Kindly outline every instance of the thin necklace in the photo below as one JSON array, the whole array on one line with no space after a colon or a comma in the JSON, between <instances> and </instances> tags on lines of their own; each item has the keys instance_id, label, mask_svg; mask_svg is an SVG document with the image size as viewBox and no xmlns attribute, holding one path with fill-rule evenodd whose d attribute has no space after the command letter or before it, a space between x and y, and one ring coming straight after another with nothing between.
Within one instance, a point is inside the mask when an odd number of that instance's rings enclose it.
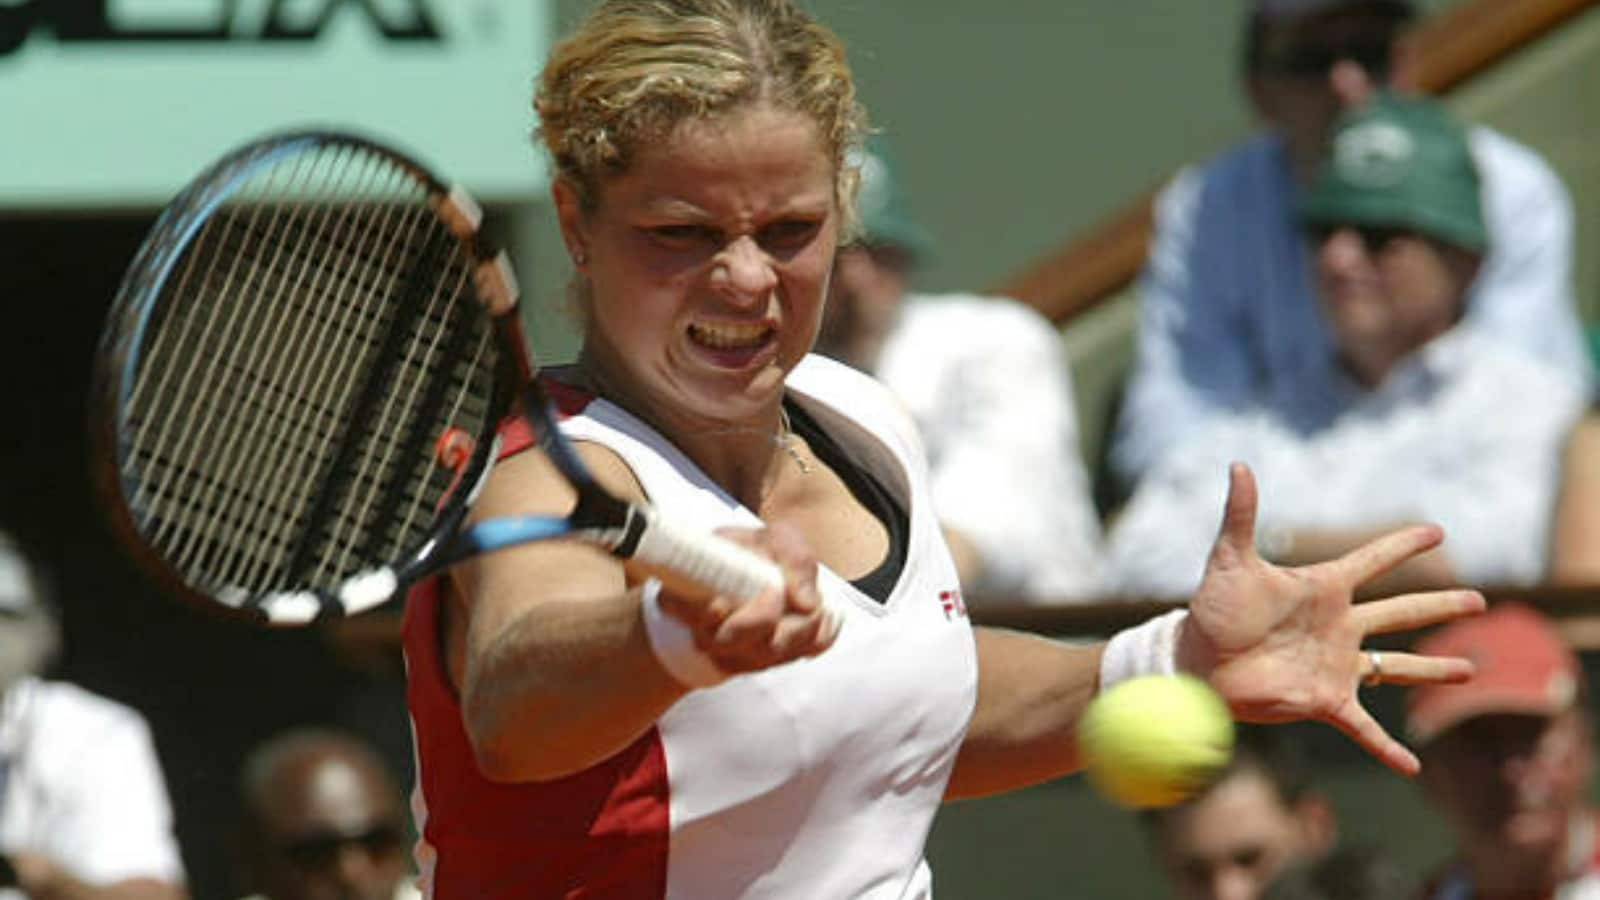
<instances>
[{"instance_id":1,"label":"thin necklace","mask_svg":"<svg viewBox=\"0 0 1600 900\"><path fill-rule=\"evenodd\" d=\"M773 439L774 443L783 448L799 468L802 474L810 474L811 468L809 464L801 455L797 448L798 440L792 429L789 416L786 408L780 406L780 422L781 430Z\"/></svg>"}]
</instances>

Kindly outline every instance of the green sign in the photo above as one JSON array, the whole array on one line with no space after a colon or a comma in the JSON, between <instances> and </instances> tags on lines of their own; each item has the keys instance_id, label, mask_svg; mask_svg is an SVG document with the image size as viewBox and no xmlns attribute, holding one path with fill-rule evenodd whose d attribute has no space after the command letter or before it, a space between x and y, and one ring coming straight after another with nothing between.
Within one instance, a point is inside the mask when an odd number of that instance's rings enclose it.
<instances>
[{"instance_id":1,"label":"green sign","mask_svg":"<svg viewBox=\"0 0 1600 900\"><path fill-rule=\"evenodd\" d=\"M206 164L247 139L283 128L324 127L350 130L393 143L489 202L528 199L542 188L545 166L532 142L531 91L547 45L549 18L545 0L0 0L0 206L11 208L89 208L153 206L163 203Z\"/></svg>"}]
</instances>

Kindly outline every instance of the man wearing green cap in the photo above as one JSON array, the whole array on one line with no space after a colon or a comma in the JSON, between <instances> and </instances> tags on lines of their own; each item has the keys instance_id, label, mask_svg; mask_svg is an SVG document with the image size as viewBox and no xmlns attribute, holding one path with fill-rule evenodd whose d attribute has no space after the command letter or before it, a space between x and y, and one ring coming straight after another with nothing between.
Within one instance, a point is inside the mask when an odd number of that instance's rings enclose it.
<instances>
[{"instance_id":1,"label":"man wearing green cap","mask_svg":"<svg viewBox=\"0 0 1600 900\"><path fill-rule=\"evenodd\" d=\"M1156 204L1155 229L1140 286L1137 352L1122 400L1109 460L1126 487L1133 487L1163 456L1198 436L1210 424L1261 403L1290 405L1302 393L1326 391L1334 375L1328 362L1333 340L1316 300L1310 252L1294 224L1295 204L1326 157L1330 128L1340 111L1359 105L1384 86L1404 86L1410 67L1404 35L1424 5L1406 0L1250 0L1242 44L1241 84L1263 128L1247 140L1203 164L1185 168L1162 192ZM1571 199L1556 173L1535 151L1492 129L1473 125L1467 138L1480 173L1483 217L1492 240L1467 303L1466 324L1587 386L1591 370L1573 291L1573 212Z\"/></svg>"},{"instance_id":2,"label":"man wearing green cap","mask_svg":"<svg viewBox=\"0 0 1600 900\"><path fill-rule=\"evenodd\" d=\"M1100 529L1078 443L1072 387L1059 333L1032 309L1012 300L963 294L913 295L910 284L916 265L930 250L931 240L908 213L895 180L885 142L875 138L860 158L861 180L858 205L863 234L860 242L839 252L817 350L877 376L905 403L927 445L933 492L967 595L1042 603L1092 599L1099 595Z\"/></svg>"},{"instance_id":3,"label":"man wearing green cap","mask_svg":"<svg viewBox=\"0 0 1600 900\"><path fill-rule=\"evenodd\" d=\"M1335 375L1325 391L1304 391L1287 404L1260 403L1248 413L1211 426L1155 467L1125 509L1109 540L1110 578L1117 589L1140 594L1183 594L1195 586L1214 532L1229 460L1251 463L1263 490L1258 525L1264 556L1294 565L1336 558L1372 534L1404 522L1437 521L1449 536L1443 548L1407 563L1389 586L1536 583L1543 575L1561 443L1584 406L1584 392L1561 373L1462 323L1466 299L1489 248L1475 165L1463 129L1436 105L1384 95L1342 117L1335 126L1327 160L1302 196L1297 215L1309 241L1320 311L1332 338Z\"/></svg>"}]
</instances>

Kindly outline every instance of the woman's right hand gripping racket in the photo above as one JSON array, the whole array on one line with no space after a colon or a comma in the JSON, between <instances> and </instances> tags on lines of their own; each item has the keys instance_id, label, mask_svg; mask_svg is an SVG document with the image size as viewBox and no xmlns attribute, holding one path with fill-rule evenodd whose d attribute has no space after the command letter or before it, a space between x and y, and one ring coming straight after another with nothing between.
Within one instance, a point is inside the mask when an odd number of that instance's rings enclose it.
<instances>
[{"instance_id":1,"label":"woman's right hand gripping racket","mask_svg":"<svg viewBox=\"0 0 1600 900\"><path fill-rule=\"evenodd\" d=\"M186 187L162 213L127 271L101 338L96 386L101 447L97 460L119 536L164 584L187 597L243 611L271 625L294 625L360 612L384 603L414 580L477 553L542 539L576 538L738 599L784 587L778 565L726 539L663 522L654 509L618 499L599 487L558 429L524 347L513 275L504 254L491 252L479 233L480 209L463 191L451 189L419 164L376 142L340 133L304 132L267 137L228 154ZM577 506L566 518L528 515L461 525L495 458L498 422L516 406L525 415L545 452L578 493ZM833 609L828 633L843 620Z\"/></svg>"}]
</instances>

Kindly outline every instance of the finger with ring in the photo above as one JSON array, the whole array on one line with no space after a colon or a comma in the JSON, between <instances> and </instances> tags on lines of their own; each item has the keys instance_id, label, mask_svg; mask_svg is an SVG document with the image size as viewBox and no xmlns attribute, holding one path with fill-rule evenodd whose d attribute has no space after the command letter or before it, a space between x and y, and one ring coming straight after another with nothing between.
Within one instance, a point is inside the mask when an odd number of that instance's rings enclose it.
<instances>
[{"instance_id":1,"label":"finger with ring","mask_svg":"<svg viewBox=\"0 0 1600 900\"><path fill-rule=\"evenodd\" d=\"M1376 650L1367 650L1366 654L1371 667L1362 680L1363 684L1370 686L1380 684L1383 676L1382 665L1382 654Z\"/></svg>"}]
</instances>

